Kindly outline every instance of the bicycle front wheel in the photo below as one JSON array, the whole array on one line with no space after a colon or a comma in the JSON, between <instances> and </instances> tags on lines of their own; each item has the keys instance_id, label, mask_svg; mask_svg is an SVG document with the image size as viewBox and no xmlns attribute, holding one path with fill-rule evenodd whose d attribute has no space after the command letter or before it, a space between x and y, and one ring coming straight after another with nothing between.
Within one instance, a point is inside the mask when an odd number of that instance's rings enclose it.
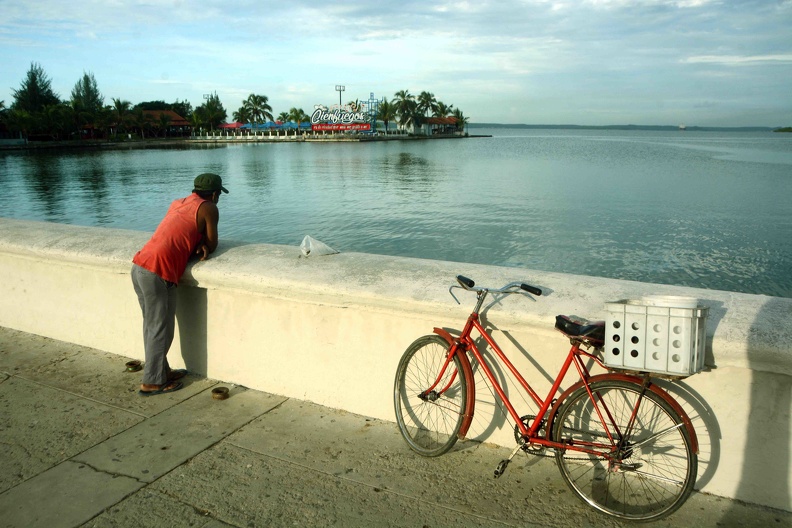
<instances>
[{"instance_id":1,"label":"bicycle front wheel","mask_svg":"<svg viewBox=\"0 0 792 528\"><path fill-rule=\"evenodd\" d=\"M396 418L400 432L412 450L424 456L436 456L446 453L456 442L462 425L468 392L467 382L460 359L457 355L446 366L449 344L438 335L429 335L418 339L405 351L398 366L394 387L394 401Z\"/></svg>"},{"instance_id":2,"label":"bicycle front wheel","mask_svg":"<svg viewBox=\"0 0 792 528\"><path fill-rule=\"evenodd\" d=\"M562 404L553 422L553 437L555 441L592 450L599 454L591 454L570 449L556 449L556 460L564 480L583 501L600 511L617 518L635 521L653 521L669 515L681 506L691 493L697 473L697 458L682 418L663 398L647 390L641 397L642 385L624 381L606 380L589 385L596 400L596 408L585 387L576 390Z\"/></svg>"}]
</instances>

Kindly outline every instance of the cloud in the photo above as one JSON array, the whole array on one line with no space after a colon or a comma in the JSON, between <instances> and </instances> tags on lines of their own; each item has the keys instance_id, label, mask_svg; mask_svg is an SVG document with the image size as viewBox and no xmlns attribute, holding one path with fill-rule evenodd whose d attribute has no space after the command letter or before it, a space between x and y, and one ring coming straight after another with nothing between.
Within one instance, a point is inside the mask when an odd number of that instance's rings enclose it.
<instances>
[{"instance_id":1,"label":"cloud","mask_svg":"<svg viewBox=\"0 0 792 528\"><path fill-rule=\"evenodd\" d=\"M681 62L693 64L700 63L732 65L745 65L775 63L783 63L788 64L792 63L792 53L788 54L763 55L747 56L725 55L722 56L714 55L695 56L686 58Z\"/></svg>"},{"instance_id":2,"label":"cloud","mask_svg":"<svg viewBox=\"0 0 792 528\"><path fill-rule=\"evenodd\" d=\"M12 101L11 88L19 84L31 62L42 63L58 92L66 95L82 71L94 71L103 93L132 101L185 99L201 105L202 94L216 92L231 113L249 93L267 94L274 108L311 107L316 103L337 101L334 84L346 84L349 97L392 96L397 90L426 91L481 121L537 122L578 121L582 124L612 123L625 115L658 119L655 101L664 100L663 109L681 109L704 93L725 108L749 100L773 109L783 101L779 117L792 121L792 103L781 80L792 75L792 44L788 36L792 21L792 2L732 2L720 0L406 0L373 3L369 0L291 0L287 2L248 0L210 4L183 0L85 0L75 4L59 0L1 3L0 36L5 61L0 72L0 100Z\"/></svg>"}]
</instances>

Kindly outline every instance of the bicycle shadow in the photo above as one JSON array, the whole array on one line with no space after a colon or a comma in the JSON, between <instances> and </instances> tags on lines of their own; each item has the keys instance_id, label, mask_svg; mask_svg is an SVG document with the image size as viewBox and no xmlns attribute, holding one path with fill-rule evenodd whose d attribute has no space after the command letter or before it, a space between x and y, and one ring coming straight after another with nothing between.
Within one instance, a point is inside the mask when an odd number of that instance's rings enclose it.
<instances>
[{"instance_id":1,"label":"bicycle shadow","mask_svg":"<svg viewBox=\"0 0 792 528\"><path fill-rule=\"evenodd\" d=\"M695 430L699 443L698 466L698 473L694 488L698 490L704 487L711 481L719 466L721 455L721 446L722 432L715 412L698 392L688 383L682 380L672 381L654 378L653 382L668 392L674 399L678 401L690 418ZM699 304L710 307L707 322L707 332L705 348L705 371L717 368L715 357L712 350L712 338L726 313L723 302L709 299L701 299Z\"/></svg>"},{"instance_id":2,"label":"bicycle shadow","mask_svg":"<svg viewBox=\"0 0 792 528\"><path fill-rule=\"evenodd\" d=\"M468 355L475 380L476 400L476 406L472 424L464 442L457 443L451 451L462 451L474 448L481 443L506 424L506 413L487 412L481 405L494 408L500 401L494 396L494 392L490 392L490 398L482 398L483 387L491 388L488 380L473 355ZM483 349L487 342L479 336L474 341L501 385L508 397L508 387L504 385L504 375L494 357L489 353L489 349ZM456 328L443 327L443 329L456 338L461 334L461 330Z\"/></svg>"},{"instance_id":3,"label":"bicycle shadow","mask_svg":"<svg viewBox=\"0 0 792 528\"><path fill-rule=\"evenodd\" d=\"M704 487L711 481L719 466L721 455L721 442L722 434L718 419L711 408L700 394L688 384L683 381L672 381L657 379L654 383L668 392L682 407L688 415L696 432L699 446L698 463L698 473L694 488L698 490Z\"/></svg>"},{"instance_id":4,"label":"bicycle shadow","mask_svg":"<svg viewBox=\"0 0 792 528\"><path fill-rule=\"evenodd\" d=\"M747 351L750 380L748 399L748 414L745 435L745 444L742 466L739 471L739 482L735 497L750 502L760 502L760 495L771 495L776 508L786 511L792 510L792 495L788 471L790 464L790 409L792 405L792 378L786 373L769 371L767 363L761 361L759 351L770 346L767 330L788 328L790 308L789 299L770 297L761 307L750 329ZM720 520L724 523L731 523L741 518L739 508L733 506Z\"/></svg>"},{"instance_id":5,"label":"bicycle shadow","mask_svg":"<svg viewBox=\"0 0 792 528\"><path fill-rule=\"evenodd\" d=\"M506 428L513 431L516 426L512 424L510 416L481 367L473 356L468 355L476 382L476 410L467 441L455 449L465 450L485 441L499 431ZM517 392L525 405L521 405L519 411L526 410L534 416L539 408L519 386L515 378L509 375L500 361L494 354L482 336L476 336L474 341L495 378L510 401L513 396L511 390L512 386L518 387ZM554 379L548 371L532 357L522 345L506 331L502 331L488 319L487 312L509 295L492 294L491 301L480 309L479 321L487 332L499 331L518 350L520 354L530 362L534 369L552 385ZM443 328L455 337L461 335L461 329ZM544 295L548 295L551 291L543 287ZM473 442L473 446L467 442Z\"/></svg>"}]
</instances>

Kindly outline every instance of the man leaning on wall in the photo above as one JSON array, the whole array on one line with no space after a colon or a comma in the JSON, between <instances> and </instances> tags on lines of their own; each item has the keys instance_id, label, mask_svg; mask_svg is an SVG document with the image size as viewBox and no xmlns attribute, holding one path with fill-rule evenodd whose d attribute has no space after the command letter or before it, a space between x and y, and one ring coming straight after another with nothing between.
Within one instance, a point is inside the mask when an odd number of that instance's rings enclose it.
<instances>
[{"instance_id":1,"label":"man leaning on wall","mask_svg":"<svg viewBox=\"0 0 792 528\"><path fill-rule=\"evenodd\" d=\"M221 193L228 193L219 174L205 173L195 177L193 191L189 196L173 201L167 213L150 239L134 257L131 278L142 310L145 362L142 382L139 393L142 397L175 392L183 387L183 382L178 381L188 373L184 369L171 370L166 357L174 338L176 307L176 288L191 255L198 254L203 261L217 248L219 213L217 206Z\"/></svg>"}]
</instances>

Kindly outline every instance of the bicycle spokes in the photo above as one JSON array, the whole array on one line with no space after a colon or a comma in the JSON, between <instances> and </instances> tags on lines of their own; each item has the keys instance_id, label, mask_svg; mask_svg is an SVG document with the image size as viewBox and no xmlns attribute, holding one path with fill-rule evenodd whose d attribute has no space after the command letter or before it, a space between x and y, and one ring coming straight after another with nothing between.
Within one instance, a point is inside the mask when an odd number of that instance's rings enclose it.
<instances>
[{"instance_id":1,"label":"bicycle spokes","mask_svg":"<svg viewBox=\"0 0 792 528\"><path fill-rule=\"evenodd\" d=\"M570 395L557 413L553 427L554 440L568 444L568 449L557 449L556 458L560 470L571 489L590 505L613 516L635 520L650 520L662 517L677 509L691 492L696 473L696 460L687 431L678 416L664 400L633 382L619 381L605 381L592 384L592 393L597 393L596 404L584 387ZM621 431L622 436L611 436L608 431Z\"/></svg>"}]
</instances>

